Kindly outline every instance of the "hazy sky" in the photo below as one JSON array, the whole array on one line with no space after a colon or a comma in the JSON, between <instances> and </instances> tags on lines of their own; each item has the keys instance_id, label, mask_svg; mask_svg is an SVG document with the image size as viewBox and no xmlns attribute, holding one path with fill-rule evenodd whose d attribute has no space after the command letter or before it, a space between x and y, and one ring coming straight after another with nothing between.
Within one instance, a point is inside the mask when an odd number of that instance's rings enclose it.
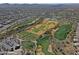
<instances>
[{"instance_id":1,"label":"hazy sky","mask_svg":"<svg viewBox=\"0 0 79 59\"><path fill-rule=\"evenodd\" d=\"M79 0L0 0L0 3L79 3Z\"/></svg>"}]
</instances>

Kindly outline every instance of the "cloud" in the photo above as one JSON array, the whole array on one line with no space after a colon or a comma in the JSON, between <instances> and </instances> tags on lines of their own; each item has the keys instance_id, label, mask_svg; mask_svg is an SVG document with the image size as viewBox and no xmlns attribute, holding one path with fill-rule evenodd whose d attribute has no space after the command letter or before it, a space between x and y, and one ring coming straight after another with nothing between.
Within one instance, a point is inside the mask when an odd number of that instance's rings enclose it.
<instances>
[{"instance_id":1,"label":"cloud","mask_svg":"<svg viewBox=\"0 0 79 59\"><path fill-rule=\"evenodd\" d=\"M79 3L79 0L0 0L0 3Z\"/></svg>"}]
</instances>

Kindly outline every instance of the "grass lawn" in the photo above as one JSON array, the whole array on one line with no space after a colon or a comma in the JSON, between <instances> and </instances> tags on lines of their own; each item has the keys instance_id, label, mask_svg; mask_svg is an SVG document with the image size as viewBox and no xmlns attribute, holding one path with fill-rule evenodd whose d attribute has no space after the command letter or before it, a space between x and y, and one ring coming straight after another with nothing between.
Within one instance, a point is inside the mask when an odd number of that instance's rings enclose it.
<instances>
[{"instance_id":1,"label":"grass lawn","mask_svg":"<svg viewBox=\"0 0 79 59\"><path fill-rule=\"evenodd\" d=\"M57 30L55 34L55 38L59 40L65 40L68 34L71 30L72 26L71 24L65 24L61 26L60 26L58 30Z\"/></svg>"},{"instance_id":2,"label":"grass lawn","mask_svg":"<svg viewBox=\"0 0 79 59\"><path fill-rule=\"evenodd\" d=\"M44 20L43 22L34 26L27 30L29 32L30 32L34 33L38 35L42 35L44 33L48 30L52 28L54 29L58 24L58 22L52 21L48 21Z\"/></svg>"},{"instance_id":3,"label":"grass lawn","mask_svg":"<svg viewBox=\"0 0 79 59\"><path fill-rule=\"evenodd\" d=\"M48 25L44 24L43 24L38 28L34 28L32 31L32 32L37 33L37 32L46 30L48 27Z\"/></svg>"},{"instance_id":4,"label":"grass lawn","mask_svg":"<svg viewBox=\"0 0 79 59\"><path fill-rule=\"evenodd\" d=\"M48 51L48 47L50 42L48 41L50 41L49 36L47 36L37 39L37 45L41 45L43 49L43 52L48 55L52 53L49 53Z\"/></svg>"},{"instance_id":5,"label":"grass lawn","mask_svg":"<svg viewBox=\"0 0 79 59\"><path fill-rule=\"evenodd\" d=\"M22 43L22 47L25 49L32 49L36 46L35 45L33 42L29 41L23 41Z\"/></svg>"},{"instance_id":6,"label":"grass lawn","mask_svg":"<svg viewBox=\"0 0 79 59\"><path fill-rule=\"evenodd\" d=\"M32 40L32 41L37 39L39 37L37 35L26 31L21 31L23 32L18 33L19 37L26 41L28 41Z\"/></svg>"}]
</instances>

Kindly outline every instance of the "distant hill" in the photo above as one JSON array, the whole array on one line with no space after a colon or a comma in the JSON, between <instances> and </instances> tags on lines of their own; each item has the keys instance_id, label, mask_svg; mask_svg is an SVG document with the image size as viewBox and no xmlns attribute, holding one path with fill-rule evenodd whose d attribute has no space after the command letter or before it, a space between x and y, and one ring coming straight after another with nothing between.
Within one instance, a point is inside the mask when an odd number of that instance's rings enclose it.
<instances>
[{"instance_id":1,"label":"distant hill","mask_svg":"<svg viewBox=\"0 0 79 59\"><path fill-rule=\"evenodd\" d=\"M17 8L79 8L79 4L77 3L78 4L73 3L75 4L10 4L6 3L4 4L0 4L0 8L9 8L7 9L12 8L10 9Z\"/></svg>"}]
</instances>

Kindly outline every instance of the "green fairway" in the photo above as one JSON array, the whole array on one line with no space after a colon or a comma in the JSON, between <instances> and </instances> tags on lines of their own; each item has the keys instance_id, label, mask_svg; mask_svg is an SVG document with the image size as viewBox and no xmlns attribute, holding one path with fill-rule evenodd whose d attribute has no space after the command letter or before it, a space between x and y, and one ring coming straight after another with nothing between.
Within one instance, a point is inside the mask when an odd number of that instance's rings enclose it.
<instances>
[{"instance_id":1,"label":"green fairway","mask_svg":"<svg viewBox=\"0 0 79 59\"><path fill-rule=\"evenodd\" d=\"M48 29L48 25L44 24L42 24L39 28L35 28L31 31L35 33L36 33L40 31L42 31Z\"/></svg>"},{"instance_id":2,"label":"green fairway","mask_svg":"<svg viewBox=\"0 0 79 59\"><path fill-rule=\"evenodd\" d=\"M50 41L49 36L46 36L38 39L37 40L37 45L41 45L43 49L43 52L48 55L48 54L52 54L48 52L48 47L50 42L48 41Z\"/></svg>"},{"instance_id":3,"label":"green fairway","mask_svg":"<svg viewBox=\"0 0 79 59\"><path fill-rule=\"evenodd\" d=\"M58 30L57 30L55 34L55 38L59 40L65 40L68 34L71 30L72 26L71 24L65 24L61 26L60 26Z\"/></svg>"},{"instance_id":4,"label":"green fairway","mask_svg":"<svg viewBox=\"0 0 79 59\"><path fill-rule=\"evenodd\" d=\"M25 49L32 49L36 46L35 45L33 42L29 41L25 41L23 42L22 43L22 47Z\"/></svg>"},{"instance_id":5,"label":"green fairway","mask_svg":"<svg viewBox=\"0 0 79 59\"><path fill-rule=\"evenodd\" d=\"M18 33L19 37L26 41L32 41L37 39L39 37L37 35L26 31L21 31L23 32Z\"/></svg>"}]
</instances>

